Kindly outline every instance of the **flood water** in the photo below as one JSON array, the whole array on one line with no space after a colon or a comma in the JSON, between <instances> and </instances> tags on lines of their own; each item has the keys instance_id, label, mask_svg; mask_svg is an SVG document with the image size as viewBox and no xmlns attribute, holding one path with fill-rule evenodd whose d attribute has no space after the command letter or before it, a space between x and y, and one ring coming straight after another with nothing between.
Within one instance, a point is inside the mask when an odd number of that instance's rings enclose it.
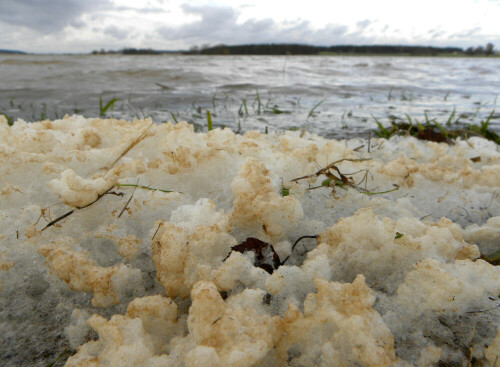
<instances>
[{"instance_id":1,"label":"flood water","mask_svg":"<svg viewBox=\"0 0 500 367\"><path fill-rule=\"evenodd\" d=\"M32 121L48 118L52 119L75 113L90 117L100 116L99 98L103 107L113 98L119 99L104 114L109 117L128 119L151 116L155 122L182 120L192 123L200 130L206 127L208 109L214 126L228 126L235 130L244 131L252 129L278 131L305 127L310 131L329 137L349 136L363 133L376 127L374 118L387 125L393 120L406 120L408 116L421 122L434 119L444 125L455 110L450 122L477 123L496 110L491 121L493 129L500 130L500 101L496 98L500 91L500 58L349 57L329 56L197 56L166 55L156 56L89 55L0 55L0 112L12 117Z\"/></svg>"}]
</instances>

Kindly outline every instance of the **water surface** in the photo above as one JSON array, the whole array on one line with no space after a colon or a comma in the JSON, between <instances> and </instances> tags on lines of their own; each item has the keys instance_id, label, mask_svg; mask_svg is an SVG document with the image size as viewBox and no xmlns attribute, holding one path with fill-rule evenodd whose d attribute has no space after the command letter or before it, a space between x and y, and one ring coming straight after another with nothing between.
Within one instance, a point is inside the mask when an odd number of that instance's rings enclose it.
<instances>
[{"instance_id":1,"label":"water surface","mask_svg":"<svg viewBox=\"0 0 500 367\"><path fill-rule=\"evenodd\" d=\"M104 103L118 97L113 109L106 112L106 116L126 119L149 116L156 122L183 120L190 122L200 129L206 126L206 110L210 111L214 126L226 126L242 131L253 129L275 131L305 127L309 130L324 136L346 136L363 133L375 127L373 116L386 125L392 120L406 120L406 115L421 122L434 119L444 125L454 110L453 122L476 123L485 118L495 109L500 110L497 95L500 91L500 58L474 58L294 56L191 56L172 55L150 56L96 55L0 55L0 113L30 121L76 113L89 117L99 116L99 97ZM496 114L491 126L498 131L500 122L500 114Z\"/></svg>"}]
</instances>

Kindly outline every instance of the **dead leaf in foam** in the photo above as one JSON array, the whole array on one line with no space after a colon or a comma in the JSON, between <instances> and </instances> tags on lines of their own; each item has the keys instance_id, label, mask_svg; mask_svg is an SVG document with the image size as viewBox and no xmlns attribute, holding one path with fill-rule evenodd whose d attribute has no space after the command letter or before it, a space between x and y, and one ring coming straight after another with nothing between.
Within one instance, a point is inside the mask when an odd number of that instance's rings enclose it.
<instances>
[{"instance_id":1,"label":"dead leaf in foam","mask_svg":"<svg viewBox=\"0 0 500 367\"><path fill-rule=\"evenodd\" d=\"M253 251L255 254L255 266L260 268L271 274L282 264L278 255L271 244L252 237L249 237L242 243L232 247L232 251L236 251L242 253ZM231 255L229 253L228 257Z\"/></svg>"}]
</instances>

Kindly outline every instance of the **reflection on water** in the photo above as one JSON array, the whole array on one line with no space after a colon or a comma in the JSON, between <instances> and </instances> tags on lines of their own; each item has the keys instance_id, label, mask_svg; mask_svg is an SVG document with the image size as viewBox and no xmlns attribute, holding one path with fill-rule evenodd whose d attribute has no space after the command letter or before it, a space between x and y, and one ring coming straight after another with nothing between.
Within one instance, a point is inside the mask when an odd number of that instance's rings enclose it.
<instances>
[{"instance_id":1,"label":"reflection on water","mask_svg":"<svg viewBox=\"0 0 500 367\"><path fill-rule=\"evenodd\" d=\"M362 132L376 127L372 115L385 124L392 119L405 119L408 115L423 122L426 118L445 123L455 109L454 122L459 116L462 123L478 122L500 107L496 96L500 90L500 59L474 58L348 57L304 56L185 56L59 55L0 55L0 112L15 118L19 117L29 121L78 113L90 117L99 115L99 97L105 102L113 98L119 98L112 111L107 111L107 116L129 119L135 117L152 116L155 122L186 120L202 128L206 123L205 110L210 109L214 125L225 125L237 130L259 129L280 130L304 127L323 136L345 136ZM500 115L496 114L491 124L498 130Z\"/></svg>"}]
</instances>

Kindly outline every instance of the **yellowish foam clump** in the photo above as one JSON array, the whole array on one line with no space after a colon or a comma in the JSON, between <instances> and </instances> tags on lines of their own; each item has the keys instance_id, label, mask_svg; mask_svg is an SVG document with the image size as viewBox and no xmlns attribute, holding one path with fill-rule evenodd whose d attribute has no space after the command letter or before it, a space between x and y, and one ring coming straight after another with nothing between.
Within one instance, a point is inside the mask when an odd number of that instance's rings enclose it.
<instances>
[{"instance_id":1,"label":"yellowish foam clump","mask_svg":"<svg viewBox=\"0 0 500 367\"><path fill-rule=\"evenodd\" d=\"M363 276L359 275L352 284L329 283L325 280L315 279L316 294L310 293L304 303L304 315L301 314L296 305L292 304L288 307L284 320L285 337L280 347L284 351L289 351L291 346L295 346L294 352L300 354L297 362L304 366L327 365L345 365L388 366L396 361L393 345L393 336L379 314L371 308L375 299L366 285Z\"/></svg>"},{"instance_id":2,"label":"yellowish foam clump","mask_svg":"<svg viewBox=\"0 0 500 367\"><path fill-rule=\"evenodd\" d=\"M303 216L303 212L300 203L292 196L281 197L279 193L279 188L272 184L269 176L269 172L263 163L249 157L240 167L236 176L231 185L234 198L233 204L232 221L232 226L245 228L245 230L254 230L261 236L272 238L278 238L283 237L286 232L294 229Z\"/></svg>"},{"instance_id":3,"label":"yellowish foam clump","mask_svg":"<svg viewBox=\"0 0 500 367\"><path fill-rule=\"evenodd\" d=\"M235 239L228 233L229 229L228 216L215 211L215 203L201 199L194 207L182 207L171 216L174 221L178 217L178 223L160 222L158 231L153 241L153 261L156 267L157 280L163 285L166 295L170 297L188 297L194 284L200 280L211 280L217 267L221 265L226 256L230 253L231 247L237 244Z\"/></svg>"},{"instance_id":4,"label":"yellowish foam clump","mask_svg":"<svg viewBox=\"0 0 500 367\"><path fill-rule=\"evenodd\" d=\"M223 301L215 286L210 283L200 282L193 288L191 296L193 303L191 307L188 322L189 330L194 342L197 346L186 355L186 365L194 367L202 363L215 366L251 366L262 361L271 350L280 337L280 317L260 314L249 305L244 308L237 304L232 305Z\"/></svg>"},{"instance_id":5,"label":"yellowish foam clump","mask_svg":"<svg viewBox=\"0 0 500 367\"><path fill-rule=\"evenodd\" d=\"M458 260L451 264L443 264L431 259L425 259L414 266L412 270L406 275L404 283L398 288L396 300L404 305L414 316L429 310L437 312L449 311L459 313L481 311L480 300L493 298L500 294L500 268L492 266L484 261L480 260L473 262L469 260ZM480 301L474 310L470 307L475 301ZM476 286L481 283L481 287Z\"/></svg>"},{"instance_id":6,"label":"yellowish foam clump","mask_svg":"<svg viewBox=\"0 0 500 367\"><path fill-rule=\"evenodd\" d=\"M72 290L89 292L93 292L92 305L98 307L106 307L120 302L119 296L121 285L128 283L140 285L140 270L136 269L134 270L123 264L117 266L105 267L96 266L94 262L86 257L84 253L72 251L69 246L50 243L39 247L38 251L47 259L48 266L60 279L65 281Z\"/></svg>"},{"instance_id":7,"label":"yellowish foam clump","mask_svg":"<svg viewBox=\"0 0 500 367\"><path fill-rule=\"evenodd\" d=\"M486 223L481 226L474 224L464 229L463 234L464 238L467 242L476 244L481 250L484 254L489 255L499 251L498 240L500 237L500 216L496 216L488 219Z\"/></svg>"},{"instance_id":8,"label":"yellowish foam clump","mask_svg":"<svg viewBox=\"0 0 500 367\"><path fill-rule=\"evenodd\" d=\"M318 238L319 248L325 245L334 273L333 277L349 280L362 273L369 279L369 283L392 293L403 279L405 272L418 262L426 258L435 258L445 262L450 262L456 259L475 259L479 257L479 252L476 246L464 242L460 228L444 217L434 223L422 222L414 218L401 218L396 221L389 218L379 219L369 207L358 211L351 217L339 219L337 223L326 229Z\"/></svg>"},{"instance_id":9,"label":"yellowish foam clump","mask_svg":"<svg viewBox=\"0 0 500 367\"><path fill-rule=\"evenodd\" d=\"M83 178L77 175L73 170L69 169L62 172L60 179L53 179L47 184L54 194L58 195L63 203L71 207L83 208L89 205L95 201L106 192L112 189L118 181L121 176L128 176L143 173L145 169L140 162L134 161L122 164L102 174L98 174L90 179Z\"/></svg>"}]
</instances>

